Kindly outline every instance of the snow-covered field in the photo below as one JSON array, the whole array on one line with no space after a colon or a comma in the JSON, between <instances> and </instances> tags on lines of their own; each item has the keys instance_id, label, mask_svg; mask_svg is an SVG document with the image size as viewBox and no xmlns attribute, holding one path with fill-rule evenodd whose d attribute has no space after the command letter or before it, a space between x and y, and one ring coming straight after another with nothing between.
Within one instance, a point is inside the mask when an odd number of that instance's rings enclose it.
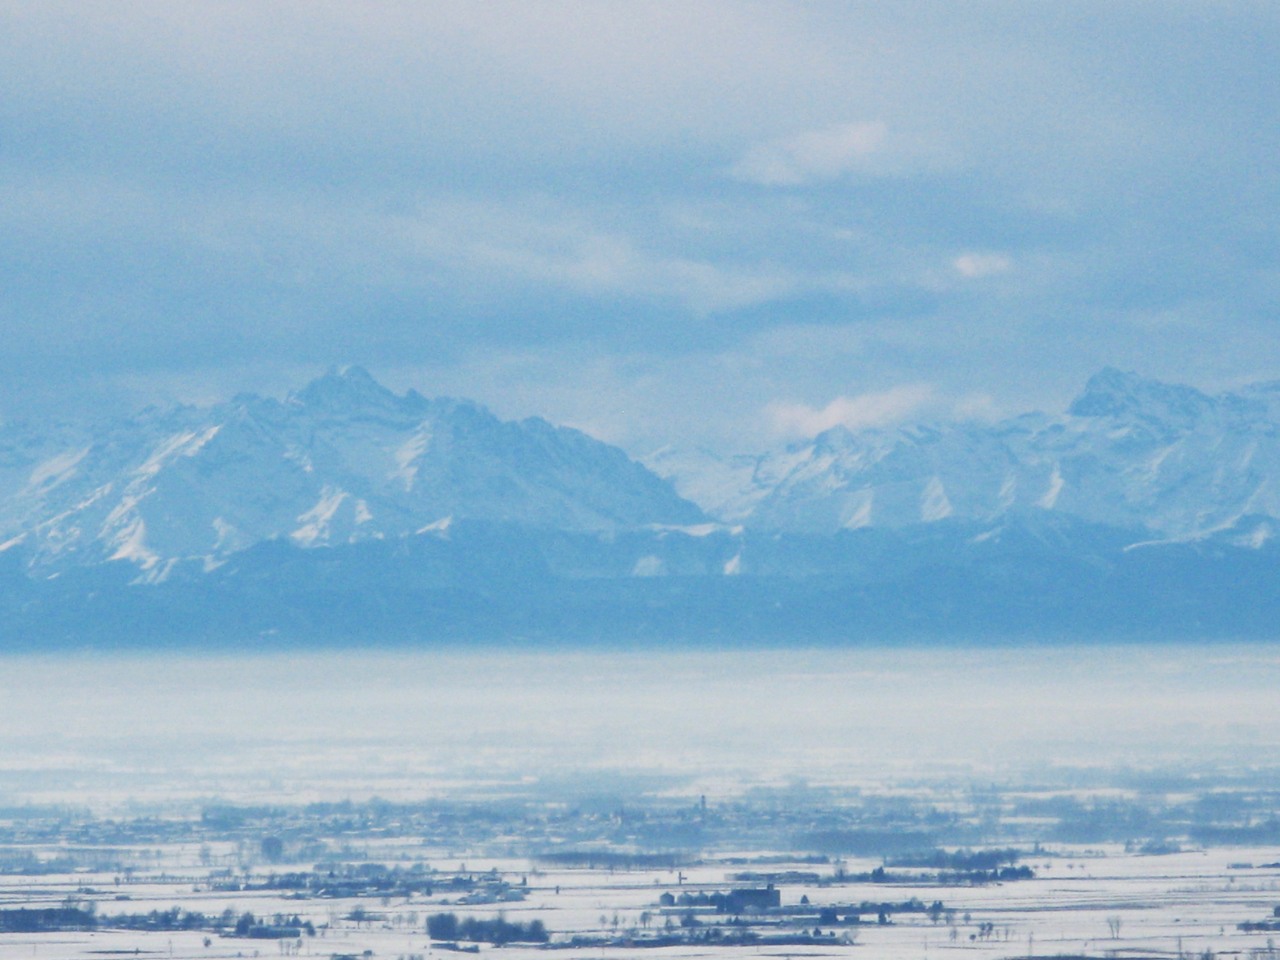
<instances>
[{"instance_id":1,"label":"snow-covered field","mask_svg":"<svg viewBox=\"0 0 1280 960\"><path fill-rule=\"evenodd\" d=\"M935 924L924 914L894 914L892 923L881 926L871 914L859 926L838 928L853 939L852 945L765 947L566 948L552 951L534 946L480 947L509 960L535 957L591 958L609 956L694 957L844 955L893 958L959 957L964 958L1075 955L1134 957L1214 954L1248 956L1267 951L1274 934L1240 932L1237 923L1267 918L1280 900L1280 867L1243 867L1242 863L1275 863L1278 849L1207 850L1157 856L1128 855L1120 848L1082 850L1059 846L1034 863L1037 879L971 888L872 884L788 885L782 889L784 907L808 896L815 912L826 903L941 899L950 913ZM112 876L84 874L32 878L5 877L0 885L0 907L56 905L69 895L98 900L98 913L141 912L178 906L212 915L224 911L295 915L316 925L317 936L302 938L298 952L305 955L360 954L367 950L380 957L447 952L427 939L423 927L427 914L446 911L492 918L499 909L492 905L465 906L445 894L388 901L293 899L262 891L231 893L211 892L200 868L176 849L166 850L163 868L116 885ZM664 921L656 900L663 890L726 889L727 869L713 864L686 870L682 888L673 872L658 870L616 871L580 869L540 872L527 861L469 859L466 866L477 873L495 869L529 878L527 900L502 906L501 911L511 921L542 920L557 942L573 934L601 935ZM183 957L271 956L284 952L278 942L215 937L202 932L97 932L0 935L0 958L88 958L130 954ZM346 919L357 906L383 918L370 923Z\"/></svg>"}]
</instances>

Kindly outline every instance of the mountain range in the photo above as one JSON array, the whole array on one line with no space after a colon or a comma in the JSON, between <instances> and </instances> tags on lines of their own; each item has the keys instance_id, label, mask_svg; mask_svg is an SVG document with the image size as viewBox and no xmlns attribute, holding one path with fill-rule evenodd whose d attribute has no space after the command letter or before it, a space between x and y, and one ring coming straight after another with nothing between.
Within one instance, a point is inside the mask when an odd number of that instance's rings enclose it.
<instances>
[{"instance_id":1,"label":"mountain range","mask_svg":"<svg viewBox=\"0 0 1280 960\"><path fill-rule=\"evenodd\" d=\"M921 424L853 432L841 426L785 447L738 457L668 446L639 463L617 448L538 418L508 423L472 402L393 393L357 367L331 371L281 401L247 394L215 406L149 409L129 418L94 423L7 421L0 425L0 635L10 649L89 645L528 642L769 643L1269 636L1280 610L1280 549L1272 540L1280 508L1280 384L1261 384L1216 396L1110 369L1097 373L1063 414L1030 413L1000 421Z\"/></svg>"},{"instance_id":2,"label":"mountain range","mask_svg":"<svg viewBox=\"0 0 1280 960\"><path fill-rule=\"evenodd\" d=\"M570 530L606 530L664 522L701 522L703 513L618 449L537 418L505 423L477 403L390 392L359 367L331 371L282 401L247 394L213 407L148 410L133 418L102 424L5 423L0 429L0 541L6 547L26 546L32 565L52 568L117 561L132 563L151 580L163 579L177 562L199 560L209 570L236 552L266 540L283 539L302 547L330 546L420 533L464 518Z\"/></svg>"},{"instance_id":3,"label":"mountain range","mask_svg":"<svg viewBox=\"0 0 1280 960\"><path fill-rule=\"evenodd\" d=\"M1247 541L1268 539L1280 510L1280 383L1258 384L1236 393L1209 396L1190 387L1165 384L1107 368L1092 377L1064 415L1031 413L992 423L961 422L853 432L839 425L809 440L759 455L722 457L706 452L665 448L647 458L648 465L718 519L766 530L825 533L872 526L898 528L950 519L982 522L1054 512L1092 523L1143 531L1143 539L1188 540L1236 530Z\"/></svg>"}]
</instances>

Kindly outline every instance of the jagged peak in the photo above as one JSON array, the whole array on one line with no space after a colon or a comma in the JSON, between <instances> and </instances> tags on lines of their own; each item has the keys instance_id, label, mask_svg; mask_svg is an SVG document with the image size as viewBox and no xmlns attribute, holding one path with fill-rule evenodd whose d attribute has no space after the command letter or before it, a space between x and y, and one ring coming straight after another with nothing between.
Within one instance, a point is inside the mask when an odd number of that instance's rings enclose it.
<instances>
[{"instance_id":1,"label":"jagged peak","mask_svg":"<svg viewBox=\"0 0 1280 960\"><path fill-rule=\"evenodd\" d=\"M319 411L331 412L374 409L408 412L425 406L427 402L420 394L412 390L401 397L378 382L365 368L355 365L330 367L326 373L313 380L300 390L290 394L288 400Z\"/></svg>"},{"instance_id":2,"label":"jagged peak","mask_svg":"<svg viewBox=\"0 0 1280 960\"><path fill-rule=\"evenodd\" d=\"M1214 399L1194 388L1179 384L1171 384L1141 376L1134 372L1107 366L1089 378L1081 395L1076 398L1067 410L1070 415L1085 417L1118 416L1137 412L1188 417L1195 417L1214 407Z\"/></svg>"},{"instance_id":3,"label":"jagged peak","mask_svg":"<svg viewBox=\"0 0 1280 960\"><path fill-rule=\"evenodd\" d=\"M856 433L844 424L837 424L820 432L811 439L798 440L789 445L791 449L799 450L810 447L816 451L831 452L846 450L857 445L859 441Z\"/></svg>"},{"instance_id":4,"label":"jagged peak","mask_svg":"<svg viewBox=\"0 0 1280 960\"><path fill-rule=\"evenodd\" d=\"M445 396L427 400L415 391L410 391L411 398L421 403L424 409L429 407L435 416L444 416L453 419L464 418L489 424L498 424L504 422L484 404L471 399Z\"/></svg>"}]
</instances>

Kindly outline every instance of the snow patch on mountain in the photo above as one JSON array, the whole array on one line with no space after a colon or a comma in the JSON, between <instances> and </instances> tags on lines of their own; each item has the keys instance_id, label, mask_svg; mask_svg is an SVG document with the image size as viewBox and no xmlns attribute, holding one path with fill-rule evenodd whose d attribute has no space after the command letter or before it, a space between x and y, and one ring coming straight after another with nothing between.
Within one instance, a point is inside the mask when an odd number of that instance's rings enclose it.
<instances>
[{"instance_id":1,"label":"snow patch on mountain","mask_svg":"<svg viewBox=\"0 0 1280 960\"><path fill-rule=\"evenodd\" d=\"M76 468L89 452L90 447L84 447L77 450L72 450L60 453L42 462L32 470L24 492L37 491L47 492L67 481L74 475Z\"/></svg>"},{"instance_id":2,"label":"snow patch on mountain","mask_svg":"<svg viewBox=\"0 0 1280 960\"><path fill-rule=\"evenodd\" d=\"M1046 510L1053 510L1061 494L1065 484L1059 464L1054 463L1049 479L1048 488L1040 499L1035 502L1037 506ZM1006 509L1016 501L1016 495L1012 492L1016 490L1016 480L1011 479L1009 486L1010 495L1006 497L1003 489L1000 499Z\"/></svg>"},{"instance_id":3,"label":"snow patch on mountain","mask_svg":"<svg viewBox=\"0 0 1280 960\"><path fill-rule=\"evenodd\" d=\"M922 495L921 504L921 521L926 523L939 521L952 515L954 511L946 493L946 489L940 477L934 476L929 479L925 485Z\"/></svg>"},{"instance_id":4,"label":"snow patch on mountain","mask_svg":"<svg viewBox=\"0 0 1280 960\"><path fill-rule=\"evenodd\" d=\"M431 433L429 429L425 429L418 432L396 450L394 459L396 468L390 475L400 480L404 483L405 492L411 492L418 473L416 462L421 458L426 451L431 441Z\"/></svg>"},{"instance_id":5,"label":"snow patch on mountain","mask_svg":"<svg viewBox=\"0 0 1280 960\"><path fill-rule=\"evenodd\" d=\"M297 543L304 546L313 546L317 544L330 542L334 518L343 504L350 497L346 491L327 486L322 490L320 498L311 509L299 515L297 519L302 525L290 533L290 537Z\"/></svg>"},{"instance_id":6,"label":"snow patch on mountain","mask_svg":"<svg viewBox=\"0 0 1280 960\"><path fill-rule=\"evenodd\" d=\"M874 491L867 489L854 492L847 501L846 518L840 525L842 529L852 530L870 526L873 520Z\"/></svg>"},{"instance_id":7,"label":"snow patch on mountain","mask_svg":"<svg viewBox=\"0 0 1280 960\"><path fill-rule=\"evenodd\" d=\"M424 525L414 532L419 535L428 534L446 535L454 522L453 516L447 516Z\"/></svg>"},{"instance_id":8,"label":"snow patch on mountain","mask_svg":"<svg viewBox=\"0 0 1280 960\"><path fill-rule=\"evenodd\" d=\"M146 546L146 523L141 517L134 516L120 527L111 542L115 545L115 550L108 559L131 561L144 570L152 569L160 560L160 556Z\"/></svg>"}]
</instances>

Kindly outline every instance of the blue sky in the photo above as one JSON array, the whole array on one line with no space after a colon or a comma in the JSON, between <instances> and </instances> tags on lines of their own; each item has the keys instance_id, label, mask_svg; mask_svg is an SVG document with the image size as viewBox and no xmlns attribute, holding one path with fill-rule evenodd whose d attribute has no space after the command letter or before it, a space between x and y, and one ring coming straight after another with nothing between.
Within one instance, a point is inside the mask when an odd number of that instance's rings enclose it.
<instances>
[{"instance_id":1,"label":"blue sky","mask_svg":"<svg viewBox=\"0 0 1280 960\"><path fill-rule=\"evenodd\" d=\"M1104 363L1212 389L1280 376L1280 7L1272 2L464 4L0 2L0 416L129 409L146 402L209 401L246 389L279 394L334 364L362 363L390 386L478 398L506 417L540 413L643 453L668 440L751 450L828 426L1059 408Z\"/></svg>"}]
</instances>

